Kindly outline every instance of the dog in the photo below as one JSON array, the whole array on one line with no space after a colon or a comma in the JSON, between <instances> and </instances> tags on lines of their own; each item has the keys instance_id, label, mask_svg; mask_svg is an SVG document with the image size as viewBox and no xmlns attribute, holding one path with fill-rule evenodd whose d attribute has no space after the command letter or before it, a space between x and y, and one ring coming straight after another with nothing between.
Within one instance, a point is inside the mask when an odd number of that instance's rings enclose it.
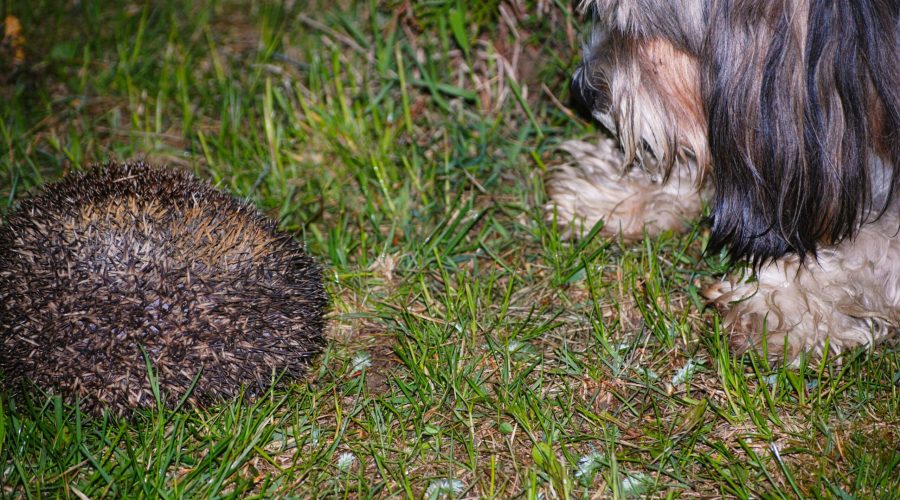
<instances>
[{"instance_id":1,"label":"dog","mask_svg":"<svg viewBox=\"0 0 900 500\"><path fill-rule=\"evenodd\" d=\"M707 203L710 207L709 252L726 248L732 260L748 262L751 273L737 273L703 291L704 297L719 309L735 350L761 349L773 358L836 354L849 347L876 344L900 328L900 13L900 3L895 0L585 0L580 7L593 13L593 28L571 85L572 97L617 138L592 144L575 140L563 143L572 160L551 170L546 181L550 202L548 214L573 235L603 220L602 233L629 241L689 227Z\"/></svg>"}]
</instances>

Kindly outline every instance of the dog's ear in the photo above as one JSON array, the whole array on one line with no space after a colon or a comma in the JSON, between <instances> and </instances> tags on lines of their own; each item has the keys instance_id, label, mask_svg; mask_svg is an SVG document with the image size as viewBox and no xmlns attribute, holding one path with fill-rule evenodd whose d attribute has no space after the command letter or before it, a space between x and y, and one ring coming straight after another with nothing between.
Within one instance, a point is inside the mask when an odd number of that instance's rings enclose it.
<instances>
[{"instance_id":1,"label":"dog's ear","mask_svg":"<svg viewBox=\"0 0 900 500\"><path fill-rule=\"evenodd\" d=\"M702 95L708 120L708 135L716 191L712 209L712 249L729 245L732 256L758 262L793 251L802 255L815 253L818 242L834 243L853 234L859 225L885 209L898 184L900 163L900 59L898 55L900 8L895 0L778 0L766 3L747 0L712 0L709 5L707 42L702 55Z\"/></svg>"}]
</instances>

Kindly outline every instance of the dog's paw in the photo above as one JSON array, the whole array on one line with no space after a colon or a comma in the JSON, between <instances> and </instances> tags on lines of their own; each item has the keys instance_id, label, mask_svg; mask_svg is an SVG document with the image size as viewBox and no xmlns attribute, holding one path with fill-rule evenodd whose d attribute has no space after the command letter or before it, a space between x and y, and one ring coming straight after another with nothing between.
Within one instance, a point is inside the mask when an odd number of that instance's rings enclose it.
<instances>
[{"instance_id":1,"label":"dog's paw","mask_svg":"<svg viewBox=\"0 0 900 500\"><path fill-rule=\"evenodd\" d=\"M889 322L874 318L861 316L859 308L854 306L856 295L847 293L849 287L832 285L828 279L836 274L823 267L802 267L795 255L774 261L763 268L755 278L739 274L704 288L700 294L720 313L723 328L730 336L730 345L735 353L740 354L751 349L766 353L771 360L796 361L803 352L818 360L828 354L837 354L850 347L873 344L877 340L887 336L891 327Z\"/></svg>"},{"instance_id":2,"label":"dog's paw","mask_svg":"<svg viewBox=\"0 0 900 500\"><path fill-rule=\"evenodd\" d=\"M546 206L548 217L555 216L568 235L577 236L593 227L598 221L605 221L601 233L607 236L620 236L626 241L635 241L647 234L654 236L666 230L684 230L701 212L701 199L689 167L678 167L666 181L663 176L635 166L626 169L624 156L612 139L603 139L597 144L571 140L561 147L572 156L572 161L554 168L549 174L546 184L551 203Z\"/></svg>"},{"instance_id":3,"label":"dog's paw","mask_svg":"<svg viewBox=\"0 0 900 500\"><path fill-rule=\"evenodd\" d=\"M778 308L773 308L768 305L764 296L760 291L757 283L751 283L746 279L733 277L732 279L715 283L701 290L701 295L710 305L714 306L721 316L723 329L729 334L729 343L733 353L742 354L750 350L762 351L763 343L770 358L777 359L786 354L789 359L795 357L803 346L796 342L791 343L787 332L796 325L786 324L784 316Z\"/></svg>"}]
</instances>

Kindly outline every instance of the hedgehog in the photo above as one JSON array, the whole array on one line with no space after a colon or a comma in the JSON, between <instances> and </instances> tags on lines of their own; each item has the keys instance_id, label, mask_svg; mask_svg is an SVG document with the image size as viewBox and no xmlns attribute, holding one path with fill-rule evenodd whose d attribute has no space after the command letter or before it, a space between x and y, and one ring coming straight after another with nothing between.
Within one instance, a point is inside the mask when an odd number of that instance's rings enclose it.
<instances>
[{"instance_id":1,"label":"hedgehog","mask_svg":"<svg viewBox=\"0 0 900 500\"><path fill-rule=\"evenodd\" d=\"M321 349L327 300L320 267L289 234L278 232L274 221L259 214L255 208L181 171L135 163L112 163L69 176L19 204L0 229L0 369L15 394L34 386L81 406L83 411L97 416L108 410L117 415L133 414L135 409L156 407L159 401L171 409L181 402L199 408L243 394L253 397L267 390L276 379L283 382L303 376L310 358ZM151 381L158 383L156 397Z\"/></svg>"}]
</instances>

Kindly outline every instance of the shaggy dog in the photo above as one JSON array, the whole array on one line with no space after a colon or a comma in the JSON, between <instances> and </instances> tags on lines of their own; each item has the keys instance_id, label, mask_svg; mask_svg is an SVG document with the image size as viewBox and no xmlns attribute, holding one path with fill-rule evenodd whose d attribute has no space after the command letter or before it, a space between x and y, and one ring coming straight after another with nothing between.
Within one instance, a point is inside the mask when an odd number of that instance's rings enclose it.
<instances>
[{"instance_id":1,"label":"shaggy dog","mask_svg":"<svg viewBox=\"0 0 900 500\"><path fill-rule=\"evenodd\" d=\"M711 206L711 251L727 247L732 258L751 262L755 277L736 275L705 290L703 295L720 309L736 349L765 348L771 356L836 353L850 346L869 345L890 335L900 324L900 134L900 2L893 0L590 0L582 3L594 13L594 27L571 91L619 141L602 140L599 145L570 140L565 146L573 161L554 169L546 181L553 212L574 235L602 219L604 233L628 240L684 228L699 215L704 201Z\"/></svg>"}]
</instances>

